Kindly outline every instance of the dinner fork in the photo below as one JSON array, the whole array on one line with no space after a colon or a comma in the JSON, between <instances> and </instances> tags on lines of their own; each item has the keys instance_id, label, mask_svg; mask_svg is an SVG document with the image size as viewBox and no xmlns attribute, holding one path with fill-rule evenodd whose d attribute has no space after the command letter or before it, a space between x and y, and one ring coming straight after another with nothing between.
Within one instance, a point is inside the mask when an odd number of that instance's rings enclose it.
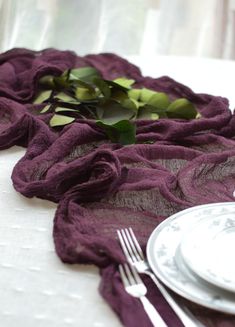
<instances>
[{"instance_id":1,"label":"dinner fork","mask_svg":"<svg viewBox=\"0 0 235 327\"><path fill-rule=\"evenodd\" d=\"M185 307L180 307L178 303L174 299L167 290L157 278L152 271L135 236L132 228L117 230L118 237L123 251L128 262L135 267L138 272L149 275L152 279L165 299L185 326L190 327L204 327L204 325L196 319L196 317Z\"/></svg>"},{"instance_id":2,"label":"dinner fork","mask_svg":"<svg viewBox=\"0 0 235 327\"><path fill-rule=\"evenodd\" d=\"M136 268L133 267L135 266L130 266L126 263L123 265L119 264L119 270L121 278L125 288L126 292L130 294L131 296L139 298L142 303L145 310L148 316L154 327L167 327L166 323L164 321L156 310L154 306L150 303L146 296L147 290L146 286L145 286L137 272Z\"/></svg>"}]
</instances>

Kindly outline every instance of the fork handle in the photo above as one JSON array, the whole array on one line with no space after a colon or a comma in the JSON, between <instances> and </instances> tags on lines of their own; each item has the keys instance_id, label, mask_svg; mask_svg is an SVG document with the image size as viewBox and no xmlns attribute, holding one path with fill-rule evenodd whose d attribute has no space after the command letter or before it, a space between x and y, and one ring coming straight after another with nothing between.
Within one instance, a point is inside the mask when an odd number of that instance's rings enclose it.
<instances>
[{"instance_id":1,"label":"fork handle","mask_svg":"<svg viewBox=\"0 0 235 327\"><path fill-rule=\"evenodd\" d=\"M145 273L149 275L165 299L174 311L176 314L181 320L185 326L190 327L206 327L185 307L181 308L178 304L161 283L154 274L150 271L145 271Z\"/></svg>"},{"instance_id":2,"label":"fork handle","mask_svg":"<svg viewBox=\"0 0 235 327\"><path fill-rule=\"evenodd\" d=\"M145 296L141 296L140 299L147 314L154 327L167 327L166 323L164 321L155 308Z\"/></svg>"}]
</instances>

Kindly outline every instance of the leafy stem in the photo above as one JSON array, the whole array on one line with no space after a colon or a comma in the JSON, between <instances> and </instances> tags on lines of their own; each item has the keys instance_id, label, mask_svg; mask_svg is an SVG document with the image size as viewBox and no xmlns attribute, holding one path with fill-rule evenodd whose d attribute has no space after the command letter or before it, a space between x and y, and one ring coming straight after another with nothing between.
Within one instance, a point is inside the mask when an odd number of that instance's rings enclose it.
<instances>
[{"instance_id":1,"label":"leafy stem","mask_svg":"<svg viewBox=\"0 0 235 327\"><path fill-rule=\"evenodd\" d=\"M95 120L97 125L103 129L109 139L113 142L117 142L125 145L135 143L136 128L135 121L139 119L156 120L163 118L186 119L201 118L195 107L189 100L182 98L171 101L166 93L158 92L145 88L137 89L132 87L135 82L134 80L121 77L114 80L105 80L95 68L91 67L83 67L81 68L69 69L59 76L53 76L49 75L42 77L39 81L39 92L34 100L34 104L45 104L40 113L43 114L49 112L54 114L50 120L50 126L55 128L70 124L78 118Z\"/></svg>"}]
</instances>

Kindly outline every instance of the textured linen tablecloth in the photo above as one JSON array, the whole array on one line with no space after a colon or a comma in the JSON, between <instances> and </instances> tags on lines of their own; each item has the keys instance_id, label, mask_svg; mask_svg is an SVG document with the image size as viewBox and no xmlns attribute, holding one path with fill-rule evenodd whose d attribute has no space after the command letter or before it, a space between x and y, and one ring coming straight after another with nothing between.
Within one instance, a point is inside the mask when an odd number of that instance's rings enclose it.
<instances>
[{"instance_id":1,"label":"textured linen tablecloth","mask_svg":"<svg viewBox=\"0 0 235 327\"><path fill-rule=\"evenodd\" d=\"M1 169L0 180L0 247L1 251L0 260L0 319L2 327L33 327L54 327L65 326L106 327L110 326L115 327L122 326L118 319L98 293L99 277L97 267L78 265L72 266L61 263L55 252L52 236L52 227L56 204L51 202L34 198L27 199L15 191L10 178L13 167L26 151L21 148L15 146L9 149L0 152L0 165ZM133 57L128 59L139 66L142 70L143 74L158 77L162 75L168 75L192 88L196 92L200 92L227 97L230 101L230 108L233 109L235 105L235 96L233 79L235 75L235 63L216 60L163 57L143 58Z\"/></svg>"}]
</instances>

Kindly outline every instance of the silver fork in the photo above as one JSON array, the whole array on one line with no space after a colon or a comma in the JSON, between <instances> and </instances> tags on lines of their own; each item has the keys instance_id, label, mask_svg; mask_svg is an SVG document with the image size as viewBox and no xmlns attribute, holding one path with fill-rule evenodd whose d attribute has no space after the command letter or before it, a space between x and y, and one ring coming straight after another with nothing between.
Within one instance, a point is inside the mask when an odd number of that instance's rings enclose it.
<instances>
[{"instance_id":1,"label":"silver fork","mask_svg":"<svg viewBox=\"0 0 235 327\"><path fill-rule=\"evenodd\" d=\"M123 265L119 265L119 269L121 278L125 288L126 292L130 294L131 296L139 298L142 303L145 310L148 316L154 327L167 327L166 323L164 321L156 310L154 306L150 303L146 296L147 290L146 286L145 286L137 272L137 270L133 267L135 266L130 266L126 263Z\"/></svg>"},{"instance_id":2,"label":"silver fork","mask_svg":"<svg viewBox=\"0 0 235 327\"><path fill-rule=\"evenodd\" d=\"M135 267L138 272L149 275L152 279L165 299L185 326L190 327L204 327L189 310L185 307L181 307L170 294L162 284L157 278L151 270L151 269L133 232L132 228L121 229L117 231L118 236L120 244L128 262Z\"/></svg>"}]
</instances>

